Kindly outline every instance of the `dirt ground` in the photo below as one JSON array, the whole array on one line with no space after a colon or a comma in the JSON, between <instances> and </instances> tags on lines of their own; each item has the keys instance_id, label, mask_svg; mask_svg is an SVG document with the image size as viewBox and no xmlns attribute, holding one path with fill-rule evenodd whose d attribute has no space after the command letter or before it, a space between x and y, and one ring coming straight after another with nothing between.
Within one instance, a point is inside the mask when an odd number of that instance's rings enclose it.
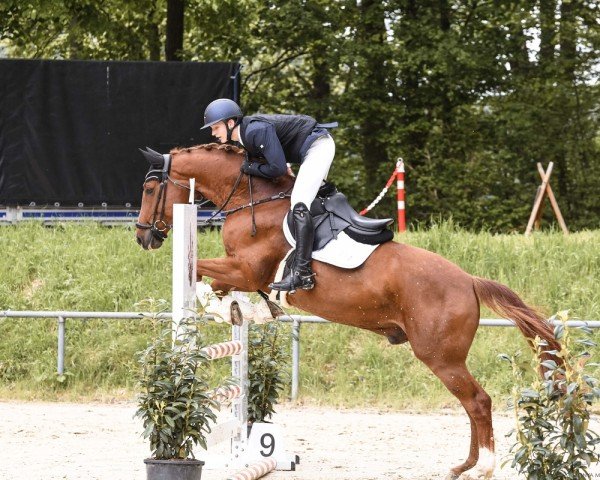
<instances>
[{"instance_id":1,"label":"dirt ground","mask_svg":"<svg viewBox=\"0 0 600 480\"><path fill-rule=\"evenodd\" d=\"M431 414L369 410L363 411L286 404L279 407L277 422L284 427L287 451L300 456L301 460L295 471L274 472L264 478L271 480L308 480L443 479L449 467L463 460L469 444L469 427L467 417L458 411L439 412ZM147 443L140 437L141 421L132 417L136 407L132 404L96 404L0 402L0 480L26 479L31 480L145 480L145 467L142 460L149 455ZM507 467L499 468L512 441L504 436L512 427L512 417L496 413L494 418L498 466L494 478L498 480L517 479L516 473ZM205 470L202 476L203 480L225 479L230 472Z\"/></svg>"}]
</instances>

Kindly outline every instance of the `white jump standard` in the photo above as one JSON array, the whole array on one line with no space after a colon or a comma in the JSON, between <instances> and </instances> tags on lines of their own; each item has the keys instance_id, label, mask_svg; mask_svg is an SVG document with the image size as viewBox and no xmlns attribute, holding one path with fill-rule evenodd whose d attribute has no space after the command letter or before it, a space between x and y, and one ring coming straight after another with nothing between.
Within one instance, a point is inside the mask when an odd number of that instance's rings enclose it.
<instances>
[{"instance_id":1,"label":"white jump standard","mask_svg":"<svg viewBox=\"0 0 600 480\"><path fill-rule=\"evenodd\" d=\"M207 346L201 349L208 359L213 360L231 357L232 367L232 376L237 384L220 386L211 392L211 397L224 406L231 402L230 417L210 427L212 432L206 437L208 450L204 457L205 469L243 469L231 478L238 480L255 480L273 470L294 470L299 460L297 456L291 456L286 453L281 430L277 425L255 423L252 428L253 434L248 438L248 424L247 420L248 404L248 321L242 321L240 325L232 324L232 340ZM173 325L174 331L182 319L195 315L196 295L197 209L196 205L174 204L173 216ZM229 454L222 456L210 454L211 448L226 441L230 442ZM236 315L232 315L232 319L240 317L239 308ZM238 308L234 302L231 309Z\"/></svg>"}]
</instances>

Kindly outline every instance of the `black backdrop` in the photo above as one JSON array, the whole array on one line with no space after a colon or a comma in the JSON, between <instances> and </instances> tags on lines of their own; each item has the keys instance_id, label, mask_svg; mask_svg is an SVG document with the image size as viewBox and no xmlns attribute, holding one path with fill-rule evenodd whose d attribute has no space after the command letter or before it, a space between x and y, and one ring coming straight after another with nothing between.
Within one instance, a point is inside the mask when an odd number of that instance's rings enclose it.
<instances>
[{"instance_id":1,"label":"black backdrop","mask_svg":"<svg viewBox=\"0 0 600 480\"><path fill-rule=\"evenodd\" d=\"M138 147L148 146L163 153L176 146L190 146L211 141L210 133L201 130L204 109L209 102L220 97L236 99L239 83L239 65L234 63L63 61L44 60L0 60L0 205L53 204L60 201L61 206L85 205L138 206L141 199L141 184L148 165L137 151Z\"/></svg>"}]
</instances>

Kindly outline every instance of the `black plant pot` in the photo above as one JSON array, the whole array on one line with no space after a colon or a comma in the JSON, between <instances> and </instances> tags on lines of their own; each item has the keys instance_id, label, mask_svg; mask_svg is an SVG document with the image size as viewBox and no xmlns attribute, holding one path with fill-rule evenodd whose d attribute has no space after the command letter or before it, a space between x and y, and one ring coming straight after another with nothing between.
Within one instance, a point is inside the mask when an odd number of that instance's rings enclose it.
<instances>
[{"instance_id":1,"label":"black plant pot","mask_svg":"<svg viewBox=\"0 0 600 480\"><path fill-rule=\"evenodd\" d=\"M202 468L205 462L198 460L190 459L182 460L178 459L168 460L144 459L146 466L147 480L201 480Z\"/></svg>"}]
</instances>

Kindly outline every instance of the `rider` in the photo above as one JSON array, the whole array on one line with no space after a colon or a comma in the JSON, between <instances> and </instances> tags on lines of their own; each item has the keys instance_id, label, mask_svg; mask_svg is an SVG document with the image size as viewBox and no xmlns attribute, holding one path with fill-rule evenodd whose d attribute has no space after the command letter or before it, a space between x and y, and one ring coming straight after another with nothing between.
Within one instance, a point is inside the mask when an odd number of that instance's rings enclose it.
<instances>
[{"instance_id":1,"label":"rider","mask_svg":"<svg viewBox=\"0 0 600 480\"><path fill-rule=\"evenodd\" d=\"M269 179L279 177L287 172L287 162L301 164L291 195L291 206L296 244L296 249L290 272L279 282L273 283L268 286L274 290L293 292L297 289L313 289L315 282L311 267L312 249L314 236L313 223L309 208L323 182L327 177L335 152L335 144L327 129L335 127L337 123L327 124L320 124L310 116L302 115L260 115L244 116L240 107L234 101L223 98L211 102L207 107L204 114L204 128L210 127L213 135L222 143L238 142L249 153L241 168L244 173Z\"/></svg>"}]
</instances>

